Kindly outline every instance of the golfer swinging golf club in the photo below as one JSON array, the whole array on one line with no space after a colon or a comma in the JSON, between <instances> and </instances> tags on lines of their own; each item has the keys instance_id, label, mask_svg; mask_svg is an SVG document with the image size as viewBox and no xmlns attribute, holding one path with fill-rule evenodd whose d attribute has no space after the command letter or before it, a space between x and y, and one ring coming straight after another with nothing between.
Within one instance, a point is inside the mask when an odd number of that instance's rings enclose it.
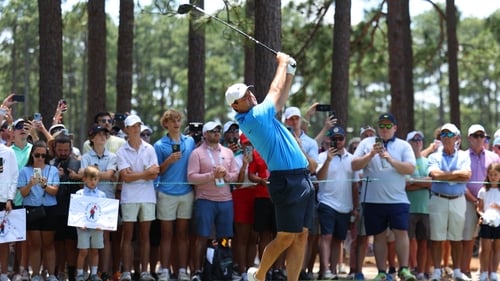
<instances>
[{"instance_id":1,"label":"golfer swinging golf club","mask_svg":"<svg viewBox=\"0 0 500 281\"><path fill-rule=\"evenodd\" d=\"M230 86L225 93L227 103L237 112L236 117L241 129L264 159L270 171L268 190L275 207L277 235L265 248L259 268L250 267L247 272L249 281L264 281L267 271L283 251L287 250L287 280L294 281L298 280L301 267L303 262L308 232L307 228L312 227L312 218L314 199L314 192L307 167L308 162L298 143L286 127L275 118L276 112L283 108L287 100L295 71L296 61L285 53L277 52L277 59L278 65L267 95L262 103L258 104L255 97L247 85L240 83Z\"/></svg>"}]
</instances>

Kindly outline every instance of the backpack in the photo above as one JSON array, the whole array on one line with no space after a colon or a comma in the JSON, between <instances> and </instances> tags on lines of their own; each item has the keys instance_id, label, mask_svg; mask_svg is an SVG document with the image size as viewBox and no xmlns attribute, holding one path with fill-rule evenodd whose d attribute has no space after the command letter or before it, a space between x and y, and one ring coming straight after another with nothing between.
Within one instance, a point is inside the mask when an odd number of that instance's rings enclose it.
<instances>
[{"instance_id":1,"label":"backpack","mask_svg":"<svg viewBox=\"0 0 500 281\"><path fill-rule=\"evenodd\" d=\"M233 265L232 258L231 239L223 238L218 241L214 240L210 241L207 247L206 255L204 261L203 265L202 278L203 281L232 281L232 267Z\"/></svg>"}]
</instances>

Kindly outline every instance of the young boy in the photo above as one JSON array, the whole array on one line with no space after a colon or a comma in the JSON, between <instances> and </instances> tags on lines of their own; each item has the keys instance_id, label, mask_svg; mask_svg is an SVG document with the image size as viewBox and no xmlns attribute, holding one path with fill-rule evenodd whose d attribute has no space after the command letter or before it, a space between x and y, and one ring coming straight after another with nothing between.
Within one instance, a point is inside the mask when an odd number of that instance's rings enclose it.
<instances>
[{"instance_id":1,"label":"young boy","mask_svg":"<svg viewBox=\"0 0 500 281\"><path fill-rule=\"evenodd\" d=\"M103 235L103 230L95 229L77 228L78 242L77 246L79 250L77 261L77 274L76 281L84 281L83 268L88 253L89 255L89 261L91 269L91 281L99 281L101 280L97 274L99 256L98 255L98 250L104 248ZM83 177L84 187L76 192L76 195L103 198L107 198L104 192L97 189L99 180L99 169L94 166L87 166L83 172Z\"/></svg>"}]
</instances>

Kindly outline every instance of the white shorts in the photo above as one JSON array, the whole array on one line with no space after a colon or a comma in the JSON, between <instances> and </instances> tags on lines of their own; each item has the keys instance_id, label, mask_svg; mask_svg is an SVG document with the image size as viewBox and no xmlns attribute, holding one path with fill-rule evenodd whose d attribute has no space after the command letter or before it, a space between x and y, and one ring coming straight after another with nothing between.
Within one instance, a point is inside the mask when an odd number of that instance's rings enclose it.
<instances>
[{"instance_id":1,"label":"white shorts","mask_svg":"<svg viewBox=\"0 0 500 281\"><path fill-rule=\"evenodd\" d=\"M477 237L478 233L478 216L476 210L476 206L473 202L467 201L466 202L466 206L465 219L463 235L463 240L473 240L474 237Z\"/></svg>"},{"instance_id":2,"label":"white shorts","mask_svg":"<svg viewBox=\"0 0 500 281\"><path fill-rule=\"evenodd\" d=\"M156 207L156 203L121 203L121 216L123 222L135 222L152 221L156 219L155 211Z\"/></svg>"},{"instance_id":3,"label":"white shorts","mask_svg":"<svg viewBox=\"0 0 500 281\"><path fill-rule=\"evenodd\" d=\"M193 211L194 197L194 190L186 194L177 196L165 194L161 192L157 192L157 206L156 204L157 218L160 220L169 221L173 221L177 219L191 219Z\"/></svg>"},{"instance_id":4,"label":"white shorts","mask_svg":"<svg viewBox=\"0 0 500 281\"><path fill-rule=\"evenodd\" d=\"M463 241L463 234L465 219L465 213L466 205L465 198L463 195L455 199L447 199L432 195L429 202L430 236L431 241L443 241L447 240L454 241Z\"/></svg>"},{"instance_id":5,"label":"white shorts","mask_svg":"<svg viewBox=\"0 0 500 281\"><path fill-rule=\"evenodd\" d=\"M83 230L79 228L77 228L77 233L78 237L77 246L78 249L100 249L104 248L103 230L89 229Z\"/></svg>"}]
</instances>

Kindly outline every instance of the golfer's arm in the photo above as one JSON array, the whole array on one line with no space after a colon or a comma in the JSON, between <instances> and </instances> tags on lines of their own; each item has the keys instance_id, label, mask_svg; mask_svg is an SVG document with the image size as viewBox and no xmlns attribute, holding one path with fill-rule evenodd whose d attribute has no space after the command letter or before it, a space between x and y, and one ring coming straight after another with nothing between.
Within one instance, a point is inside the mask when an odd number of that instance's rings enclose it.
<instances>
[{"instance_id":1,"label":"golfer's arm","mask_svg":"<svg viewBox=\"0 0 500 281\"><path fill-rule=\"evenodd\" d=\"M285 105L288 98L293 78L293 75L287 73L287 64L288 64L287 60L282 59L278 60L278 64L279 63L276 71L275 76L272 82L268 93L267 98L271 98L272 101L275 106L276 112L279 112Z\"/></svg>"}]
</instances>

